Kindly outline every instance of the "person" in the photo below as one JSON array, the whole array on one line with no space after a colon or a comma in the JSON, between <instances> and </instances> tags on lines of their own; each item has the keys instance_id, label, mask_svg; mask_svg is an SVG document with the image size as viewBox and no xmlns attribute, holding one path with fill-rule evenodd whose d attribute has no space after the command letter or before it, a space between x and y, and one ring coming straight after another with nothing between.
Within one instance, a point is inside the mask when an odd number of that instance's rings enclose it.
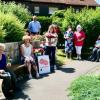
<instances>
[{"instance_id":1,"label":"person","mask_svg":"<svg viewBox=\"0 0 100 100\"><path fill-rule=\"evenodd\" d=\"M68 28L66 32L64 33L65 45L65 53L67 53L67 57L71 59L72 57L73 45L73 34L71 26L68 26Z\"/></svg>"},{"instance_id":2,"label":"person","mask_svg":"<svg viewBox=\"0 0 100 100\"><path fill-rule=\"evenodd\" d=\"M90 61L95 61L99 62L100 60L100 34L95 44L95 46L92 52L92 54L89 58Z\"/></svg>"},{"instance_id":3,"label":"person","mask_svg":"<svg viewBox=\"0 0 100 100\"><path fill-rule=\"evenodd\" d=\"M39 21L37 21L37 16L33 16L33 21L30 22L28 26L28 29L32 35L36 35L40 33L41 27L41 25Z\"/></svg>"},{"instance_id":4,"label":"person","mask_svg":"<svg viewBox=\"0 0 100 100\"><path fill-rule=\"evenodd\" d=\"M49 55L50 61L51 68L50 66L51 72L54 72L55 62L56 57L55 59L56 49L56 47L58 39L58 37L57 33L55 33L54 29L54 25L50 25L48 30L45 34L45 40L46 38L45 47L46 45L45 50L46 55Z\"/></svg>"},{"instance_id":5,"label":"person","mask_svg":"<svg viewBox=\"0 0 100 100\"><path fill-rule=\"evenodd\" d=\"M74 43L76 51L78 61L79 60L81 60L81 56L82 48L84 44L85 36L86 38L84 31L82 30L82 26L81 25L77 25L76 30L74 33Z\"/></svg>"},{"instance_id":6,"label":"person","mask_svg":"<svg viewBox=\"0 0 100 100\"><path fill-rule=\"evenodd\" d=\"M29 79L32 79L31 68L32 66L36 72L36 77L38 78L39 77L38 68L37 68L33 54L33 47L30 43L30 41L31 37L26 35L24 37L23 35L23 39L24 43L21 45L21 49L22 59L23 63L25 63L25 65L28 69L29 75Z\"/></svg>"},{"instance_id":7,"label":"person","mask_svg":"<svg viewBox=\"0 0 100 100\"><path fill-rule=\"evenodd\" d=\"M12 93L20 88L17 87L17 85L16 81L17 83L16 77L13 71L8 68L11 67L11 63L9 62L7 65L7 58L5 54L4 55L5 45L2 43L0 43L0 77L1 79L3 75L4 76L6 73L6 76L2 78L4 79L3 84L3 92L5 96L6 97L10 96L9 93ZM8 78L5 78L6 77Z\"/></svg>"}]
</instances>

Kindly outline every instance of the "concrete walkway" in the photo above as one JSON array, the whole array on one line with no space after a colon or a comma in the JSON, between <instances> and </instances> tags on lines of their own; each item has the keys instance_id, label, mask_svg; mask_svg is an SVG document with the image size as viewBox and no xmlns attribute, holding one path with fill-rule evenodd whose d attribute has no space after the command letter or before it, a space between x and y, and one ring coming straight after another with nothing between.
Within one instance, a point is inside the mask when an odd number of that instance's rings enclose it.
<instances>
[{"instance_id":1,"label":"concrete walkway","mask_svg":"<svg viewBox=\"0 0 100 100\"><path fill-rule=\"evenodd\" d=\"M56 73L52 74L49 74L49 75L37 80L35 79L34 79L21 83L22 84L21 87L23 90L22 92L17 94L16 97L16 99L23 100L29 100L30 97L30 100L69 100L68 95L67 97L68 93L67 88L69 87L72 81L78 77L83 74L86 74L91 71L97 67L99 67L100 65L100 61L99 63L95 62L81 61L72 61L70 62L67 63L69 64L62 66L61 70L57 70Z\"/></svg>"}]
</instances>

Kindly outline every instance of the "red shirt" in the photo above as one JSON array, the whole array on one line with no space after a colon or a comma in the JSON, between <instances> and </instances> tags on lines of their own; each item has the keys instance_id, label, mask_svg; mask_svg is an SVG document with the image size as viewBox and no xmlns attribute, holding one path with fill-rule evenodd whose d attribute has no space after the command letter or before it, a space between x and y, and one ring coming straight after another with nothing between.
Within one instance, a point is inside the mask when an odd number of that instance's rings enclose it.
<instances>
[{"instance_id":1,"label":"red shirt","mask_svg":"<svg viewBox=\"0 0 100 100\"><path fill-rule=\"evenodd\" d=\"M79 33L81 34L77 34L77 32L74 33L74 42L75 46L83 46L84 42L84 40L80 41L77 40L84 38L85 40L85 36L86 37L84 32L82 31Z\"/></svg>"}]
</instances>

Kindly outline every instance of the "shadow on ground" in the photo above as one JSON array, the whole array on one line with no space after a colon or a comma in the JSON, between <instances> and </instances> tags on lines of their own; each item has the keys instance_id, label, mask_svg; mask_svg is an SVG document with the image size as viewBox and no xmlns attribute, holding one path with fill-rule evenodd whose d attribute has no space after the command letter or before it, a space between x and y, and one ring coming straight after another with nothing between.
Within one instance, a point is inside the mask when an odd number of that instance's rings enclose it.
<instances>
[{"instance_id":1,"label":"shadow on ground","mask_svg":"<svg viewBox=\"0 0 100 100\"><path fill-rule=\"evenodd\" d=\"M12 100L16 99L17 100L19 99L24 100L31 100L30 97L23 92L25 90L31 88L27 81L29 80L27 78L18 82L18 87L22 89L20 91L16 91L14 96Z\"/></svg>"},{"instance_id":2,"label":"shadow on ground","mask_svg":"<svg viewBox=\"0 0 100 100\"><path fill-rule=\"evenodd\" d=\"M60 68L61 71L67 73L74 73L75 71L75 69L73 68Z\"/></svg>"}]
</instances>

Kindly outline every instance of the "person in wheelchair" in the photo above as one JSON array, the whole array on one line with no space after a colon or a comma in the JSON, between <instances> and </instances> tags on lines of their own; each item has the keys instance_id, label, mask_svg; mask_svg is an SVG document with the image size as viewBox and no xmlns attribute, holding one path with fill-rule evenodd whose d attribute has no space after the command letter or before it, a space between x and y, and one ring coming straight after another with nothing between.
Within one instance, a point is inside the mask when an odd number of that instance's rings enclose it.
<instances>
[{"instance_id":1,"label":"person in wheelchair","mask_svg":"<svg viewBox=\"0 0 100 100\"><path fill-rule=\"evenodd\" d=\"M95 47L93 49L92 54L89 58L90 61L94 61L99 62L100 60L100 34L95 44Z\"/></svg>"},{"instance_id":2,"label":"person in wheelchair","mask_svg":"<svg viewBox=\"0 0 100 100\"><path fill-rule=\"evenodd\" d=\"M2 88L3 94L4 92L5 97L7 97L12 93L13 93L17 90L16 79L14 72L9 69L9 68L11 65L11 63L8 63L7 65L7 61L5 53L4 55L5 45L2 43L0 43L0 78L3 79Z\"/></svg>"},{"instance_id":3,"label":"person in wheelchair","mask_svg":"<svg viewBox=\"0 0 100 100\"><path fill-rule=\"evenodd\" d=\"M21 57L22 55L21 59L23 63L24 63L28 70L29 75L29 79L32 79L32 75L31 72L32 66L33 68L36 72L36 77L39 78L38 68L37 68L34 57L33 52L33 47L30 42L31 38L30 36L26 35L24 36L23 37L23 42L24 42L21 46Z\"/></svg>"}]
</instances>

